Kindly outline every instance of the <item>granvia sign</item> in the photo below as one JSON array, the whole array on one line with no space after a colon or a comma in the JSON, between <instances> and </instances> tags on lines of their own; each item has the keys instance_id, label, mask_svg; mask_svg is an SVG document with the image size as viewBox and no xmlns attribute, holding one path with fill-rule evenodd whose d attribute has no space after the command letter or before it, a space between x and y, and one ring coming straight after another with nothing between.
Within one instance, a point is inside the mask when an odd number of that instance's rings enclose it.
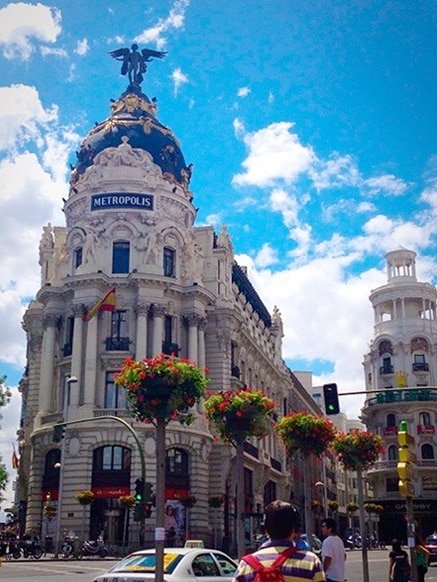
<instances>
[{"instance_id":1,"label":"granvia sign","mask_svg":"<svg viewBox=\"0 0 437 582\"><path fill-rule=\"evenodd\" d=\"M91 211L104 209L125 208L133 208L138 209L153 210L154 197L150 194L130 193L108 193L104 194L99 194L91 196Z\"/></svg>"}]
</instances>

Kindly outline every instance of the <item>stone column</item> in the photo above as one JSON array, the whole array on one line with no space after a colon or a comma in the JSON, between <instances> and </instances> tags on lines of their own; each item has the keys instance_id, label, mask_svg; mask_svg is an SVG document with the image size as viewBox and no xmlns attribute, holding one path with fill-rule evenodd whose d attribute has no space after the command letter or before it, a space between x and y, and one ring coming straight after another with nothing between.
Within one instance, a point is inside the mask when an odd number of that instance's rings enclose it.
<instances>
[{"instance_id":1,"label":"stone column","mask_svg":"<svg viewBox=\"0 0 437 582\"><path fill-rule=\"evenodd\" d=\"M151 308L151 312L153 317L152 338L152 355L153 357L161 353L162 353L163 334L163 330L164 324L163 320L165 313L165 308L159 305L153 304Z\"/></svg>"},{"instance_id":2,"label":"stone column","mask_svg":"<svg viewBox=\"0 0 437 582\"><path fill-rule=\"evenodd\" d=\"M78 407L79 403L79 393L82 376L82 364L83 342L83 329L84 323L82 319L83 311L83 305L73 305L74 327L72 351L71 364L71 375L77 378L79 385L75 384L75 389L71 390L70 399L70 406Z\"/></svg>"},{"instance_id":3,"label":"stone column","mask_svg":"<svg viewBox=\"0 0 437 582\"><path fill-rule=\"evenodd\" d=\"M56 329L59 319L59 315L55 314L45 314L43 320L43 327L44 329L42 347L40 384L39 389L39 412L48 412L52 411L55 400L54 389L54 365L55 351Z\"/></svg>"},{"instance_id":4,"label":"stone column","mask_svg":"<svg viewBox=\"0 0 437 582\"><path fill-rule=\"evenodd\" d=\"M148 317L149 305L142 301L138 301L136 308L137 318L136 341L136 359L141 360L147 357L147 347L148 325Z\"/></svg>"},{"instance_id":5,"label":"stone column","mask_svg":"<svg viewBox=\"0 0 437 582\"><path fill-rule=\"evenodd\" d=\"M185 320L188 326L188 358L198 364L198 325L201 318L198 314L192 314L185 317Z\"/></svg>"},{"instance_id":6,"label":"stone column","mask_svg":"<svg viewBox=\"0 0 437 582\"><path fill-rule=\"evenodd\" d=\"M88 414L91 414L95 403L96 381L97 346L98 326L100 319L101 319L98 313L92 319L83 324L85 333L82 335L86 336L86 344L84 368L84 383L83 387L78 386L77 389L82 388L83 398L83 404L92 406Z\"/></svg>"},{"instance_id":7,"label":"stone column","mask_svg":"<svg viewBox=\"0 0 437 582\"><path fill-rule=\"evenodd\" d=\"M205 338L205 333L207 322L206 318L200 318L198 326L198 367L204 368L206 364L206 359Z\"/></svg>"}]
</instances>

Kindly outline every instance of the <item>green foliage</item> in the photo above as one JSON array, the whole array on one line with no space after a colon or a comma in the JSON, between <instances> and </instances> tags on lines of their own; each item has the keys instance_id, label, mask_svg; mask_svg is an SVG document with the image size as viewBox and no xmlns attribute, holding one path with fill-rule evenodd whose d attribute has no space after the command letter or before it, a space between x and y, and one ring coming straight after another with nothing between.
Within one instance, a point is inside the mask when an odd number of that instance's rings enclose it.
<instances>
[{"instance_id":1,"label":"green foliage","mask_svg":"<svg viewBox=\"0 0 437 582\"><path fill-rule=\"evenodd\" d=\"M0 409L6 406L9 402L11 397L11 393L9 388L5 387L6 376L2 376L4 377L0 377ZM8 478L8 477L5 465L1 462L2 460L0 456L0 490L5 490ZM0 501L2 501L3 497L0 492ZM1 411L0 413L0 419L2 418Z\"/></svg>"},{"instance_id":2,"label":"green foliage","mask_svg":"<svg viewBox=\"0 0 437 582\"><path fill-rule=\"evenodd\" d=\"M275 403L265 393L259 390L248 387L235 391L228 390L213 394L205 401L204 406L207 418L212 426L219 434L222 440L234 444L244 442L247 438L252 437L263 438L268 432L272 422Z\"/></svg>"},{"instance_id":3,"label":"green foliage","mask_svg":"<svg viewBox=\"0 0 437 582\"><path fill-rule=\"evenodd\" d=\"M333 449L337 454L340 461L346 469L354 470L365 469L374 464L380 455L384 450L381 437L373 433L362 431L356 431L347 434L343 433L339 433L333 445Z\"/></svg>"},{"instance_id":4,"label":"green foliage","mask_svg":"<svg viewBox=\"0 0 437 582\"><path fill-rule=\"evenodd\" d=\"M160 354L154 358L136 361L131 358L126 359L120 372L115 375L114 381L125 388L128 403L134 417L145 423L152 422L159 418L166 421L176 420L182 424L193 424L195 415L189 410L205 395L205 390L208 384L208 380L205 376L205 371L195 365L192 361L171 355Z\"/></svg>"},{"instance_id":5,"label":"green foliage","mask_svg":"<svg viewBox=\"0 0 437 582\"><path fill-rule=\"evenodd\" d=\"M326 452L335 438L337 433L336 429L332 422L323 417L304 412L296 412L288 415L279 420L276 426L276 430L279 437L283 443L287 452L290 457L301 455L307 456L312 454L318 456Z\"/></svg>"}]
</instances>

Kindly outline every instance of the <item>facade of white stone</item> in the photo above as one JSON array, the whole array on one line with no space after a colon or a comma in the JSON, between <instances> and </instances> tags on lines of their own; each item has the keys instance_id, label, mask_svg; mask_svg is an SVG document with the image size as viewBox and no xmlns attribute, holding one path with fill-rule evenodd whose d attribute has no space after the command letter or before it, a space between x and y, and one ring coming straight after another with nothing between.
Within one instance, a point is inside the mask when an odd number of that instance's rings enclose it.
<instances>
[{"instance_id":1,"label":"facade of white stone","mask_svg":"<svg viewBox=\"0 0 437 582\"><path fill-rule=\"evenodd\" d=\"M269 313L248 280L245 270L235 263L232 244L225 227L217 235L212 227L194 227L196 213L188 187L191 168L171 172L169 156L179 150L176 138L155 119L155 107L142 95L125 93L112 107L113 115L89 133L72 172L71 189L64 206L66 227L45 226L40 245L41 289L25 313L23 323L28 343L26 372L19 386L24 400L19 438L22 445L17 497L22 507L22 528L45 536L71 530L86 536L103 535L108 544L120 542L127 522L129 544L137 539L138 524L116 503L120 495L134 493L136 480L141 476L140 459L134 437L119 422L105 418L114 415L128 421L137 433L145 451L146 479L157 489L154 427L134 421L128 412L122 389L113 385L113 376L127 356L140 359L166 352L186 357L209 369L210 390L236 389L245 385L261 388L277 402L279 416L293 410L321 411L282 361L281 342L283 331L279 310ZM234 542L233 514L235 494L234 449L215 441L199 405L193 426L170 423L166 432L167 466L166 498L179 518L178 544L186 535L220 546ZM264 505L277 497L302 503L301 468L291 470L282 448L273 434L261 440L247 442L245 464L247 534L254 534ZM172 139L174 145L164 145L158 154L130 145L156 131L157 139ZM114 288L116 297L116 311L100 311L87 322L82 317ZM53 426L62 420L83 422L68 426L62 443L53 443ZM80 507L74 495L88 488L96 495L91 506ZM146 543L154 540L154 509L146 525ZM132 132L104 147L95 144L124 131ZM211 498L223 496L224 504L218 509L211 506ZM183 499L195 496L195 506L185 509ZM61 496L60 515L55 513Z\"/></svg>"},{"instance_id":2,"label":"facade of white stone","mask_svg":"<svg viewBox=\"0 0 437 582\"><path fill-rule=\"evenodd\" d=\"M437 319L436 312L437 290L432 284L416 281L416 252L401 248L386 254L387 274L387 284L372 291L370 297L375 315L374 336L364 360L366 389L378 391L369 395L362 413L362 419L370 429L383 437L385 449L384 457L368 472L368 478L373 487L375 502L382 505L384 509L380 515L380 533L387 541L405 534L405 499L399 494L397 469L398 457L398 432L401 421L407 421L409 433L415 438L415 450L418 461L413 471L414 502L415 518L423 535L431 534L437 521L437 462L436 458L437 392L436 384L437 372Z\"/></svg>"}]
</instances>

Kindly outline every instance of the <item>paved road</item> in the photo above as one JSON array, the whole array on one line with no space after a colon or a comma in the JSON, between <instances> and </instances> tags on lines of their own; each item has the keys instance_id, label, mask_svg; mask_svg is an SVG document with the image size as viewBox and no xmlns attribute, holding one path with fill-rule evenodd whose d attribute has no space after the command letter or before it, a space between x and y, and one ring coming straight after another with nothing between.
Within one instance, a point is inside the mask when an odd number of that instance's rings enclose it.
<instances>
[{"instance_id":1,"label":"paved road","mask_svg":"<svg viewBox=\"0 0 437 582\"><path fill-rule=\"evenodd\" d=\"M61 560L57 561L35 560L4 562L0 570L0 582L57 582L66 582L65 575L73 582L91 582L94 576L107 570L115 561L110 559L102 560L91 559L78 561L77 560L67 561ZM369 562L370 582L388 582L388 550L376 550L369 552ZM363 582L361 552L353 551L347 553L346 574L348 582ZM426 582L437 582L437 563L429 568L426 577Z\"/></svg>"}]
</instances>

